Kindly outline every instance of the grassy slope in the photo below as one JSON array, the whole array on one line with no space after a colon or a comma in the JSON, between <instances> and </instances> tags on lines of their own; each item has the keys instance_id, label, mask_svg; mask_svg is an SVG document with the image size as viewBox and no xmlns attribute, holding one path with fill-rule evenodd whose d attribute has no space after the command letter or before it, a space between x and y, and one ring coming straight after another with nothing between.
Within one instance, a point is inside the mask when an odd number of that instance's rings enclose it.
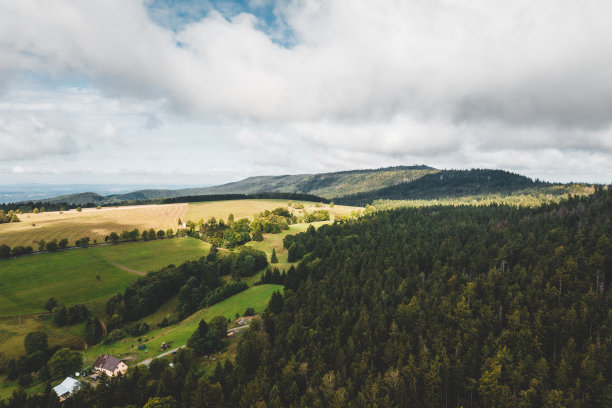
<instances>
[{"instance_id":1,"label":"grassy slope","mask_svg":"<svg viewBox=\"0 0 612 408\"><path fill-rule=\"evenodd\" d=\"M197 312L178 324L170 327L155 329L143 336L144 342L148 347L148 352L137 350L138 342L136 338L130 337L109 345L98 345L90 348L84 352L85 366L91 365L97 356L103 352L117 356L127 356L135 358L134 363L160 354L159 347L164 342L170 343L173 348L186 344L187 340L195 330L201 319L210 320L214 317L221 315L227 318L234 318L236 314L242 315L247 307L253 307L257 313L264 311L273 292L284 288L279 285L262 285L250 288L210 307Z\"/></svg>"},{"instance_id":2,"label":"grassy slope","mask_svg":"<svg viewBox=\"0 0 612 408\"><path fill-rule=\"evenodd\" d=\"M91 248L95 251L101 250L103 256L107 259L132 269L145 272L157 270L170 264L179 264L187 260L197 259L208 254L211 245L197 239L187 237L185 238L178 238L149 241L145 243L141 242L128 243L112 246L112 250L106 251L106 247Z\"/></svg>"},{"instance_id":3,"label":"grassy slope","mask_svg":"<svg viewBox=\"0 0 612 408\"><path fill-rule=\"evenodd\" d=\"M154 228L155 230L172 228L176 229L178 219L183 217L188 208L188 204L171 204L169 205L156 205L94 209L83 209L82 213L75 210L62 212L52 212L36 214L23 214L19 215L21 222L5 224L0 224L0 244L5 244L13 247L18 245L31 246L36 250L41 239L48 240L68 238L69 244L73 245L76 240L88 236L93 241L103 242L105 236L113 232L120 233L125 230Z\"/></svg>"},{"instance_id":4,"label":"grassy slope","mask_svg":"<svg viewBox=\"0 0 612 408\"><path fill-rule=\"evenodd\" d=\"M145 243L140 242L84 249L78 249L22 257L0 261L0 316L46 312L42 305L51 296L55 297L59 302L67 304L78 303L87 303L108 297L125 288L137 275L123 270L113 264L115 262L132 269L143 271L158 269L171 263L178 263L188 259L196 259L206 254L209 246L201 241L189 238L150 241ZM100 280L95 279L99 274Z\"/></svg>"}]
</instances>

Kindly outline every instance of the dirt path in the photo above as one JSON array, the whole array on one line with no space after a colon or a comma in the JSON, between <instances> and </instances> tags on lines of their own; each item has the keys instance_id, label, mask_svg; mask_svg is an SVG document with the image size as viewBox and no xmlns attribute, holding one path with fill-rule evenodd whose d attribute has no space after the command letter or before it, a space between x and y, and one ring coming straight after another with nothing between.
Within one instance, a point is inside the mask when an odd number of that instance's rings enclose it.
<instances>
[{"instance_id":1,"label":"dirt path","mask_svg":"<svg viewBox=\"0 0 612 408\"><path fill-rule=\"evenodd\" d=\"M150 358L142 361L143 362L138 363L138 365L146 365L148 366L154 358L155 359L160 358L177 351L182 348L184 348L187 346L185 345L178 347L171 350L169 350L155 357Z\"/></svg>"},{"instance_id":2,"label":"dirt path","mask_svg":"<svg viewBox=\"0 0 612 408\"><path fill-rule=\"evenodd\" d=\"M147 274L144 272L135 270L122 265L118 263L111 261L107 261L111 264L125 271L136 274L141 276L145 276Z\"/></svg>"},{"instance_id":3,"label":"dirt path","mask_svg":"<svg viewBox=\"0 0 612 408\"><path fill-rule=\"evenodd\" d=\"M239 331L249 327L248 323L247 325L245 325L233 328L228 330L226 336L231 336L235 333Z\"/></svg>"},{"instance_id":4,"label":"dirt path","mask_svg":"<svg viewBox=\"0 0 612 408\"><path fill-rule=\"evenodd\" d=\"M48 312L42 312L40 313L20 314L21 315L2 316L1 315L0 320L13 319L23 318L41 316L45 315L49 315L52 313Z\"/></svg>"}]
</instances>

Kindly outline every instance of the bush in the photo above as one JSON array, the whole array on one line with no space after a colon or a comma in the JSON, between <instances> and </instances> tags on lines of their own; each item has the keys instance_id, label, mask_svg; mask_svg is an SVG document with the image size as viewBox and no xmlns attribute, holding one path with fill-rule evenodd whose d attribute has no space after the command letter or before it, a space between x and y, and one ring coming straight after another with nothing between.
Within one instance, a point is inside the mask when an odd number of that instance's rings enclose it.
<instances>
[{"instance_id":1,"label":"bush","mask_svg":"<svg viewBox=\"0 0 612 408\"><path fill-rule=\"evenodd\" d=\"M66 348L62 348L55 353L48 362L48 365L52 378L64 377L80 370L82 366L82 357L81 353Z\"/></svg>"},{"instance_id":2,"label":"bush","mask_svg":"<svg viewBox=\"0 0 612 408\"><path fill-rule=\"evenodd\" d=\"M45 247L48 251L56 251L58 248L58 244L56 239L54 239L46 244Z\"/></svg>"},{"instance_id":3,"label":"bush","mask_svg":"<svg viewBox=\"0 0 612 408\"><path fill-rule=\"evenodd\" d=\"M55 298L51 297L51 299L50 297L46 303L45 302L44 308L50 312L59 304Z\"/></svg>"},{"instance_id":4,"label":"bush","mask_svg":"<svg viewBox=\"0 0 612 408\"><path fill-rule=\"evenodd\" d=\"M75 244L76 246L87 247L89 246L90 238L88 237L84 237L80 239L75 241Z\"/></svg>"},{"instance_id":5,"label":"bush","mask_svg":"<svg viewBox=\"0 0 612 408\"><path fill-rule=\"evenodd\" d=\"M37 371L44 367L47 362L48 358L46 352L42 351L37 351L27 356L23 360L23 365L24 371L28 372L32 372Z\"/></svg>"},{"instance_id":6,"label":"bush","mask_svg":"<svg viewBox=\"0 0 612 408\"><path fill-rule=\"evenodd\" d=\"M84 337L85 341L88 345L92 345L97 344L100 340L103 334L103 329L101 323L97 317L91 315L88 319L84 329Z\"/></svg>"},{"instance_id":7,"label":"bush","mask_svg":"<svg viewBox=\"0 0 612 408\"><path fill-rule=\"evenodd\" d=\"M248 307L245 311L243 315L244 316L253 316L255 315L255 311L252 307Z\"/></svg>"},{"instance_id":8,"label":"bush","mask_svg":"<svg viewBox=\"0 0 612 408\"><path fill-rule=\"evenodd\" d=\"M150 326L145 322L141 322L140 324L135 324L128 326L127 331L131 336L139 336L146 333L150 330Z\"/></svg>"},{"instance_id":9,"label":"bush","mask_svg":"<svg viewBox=\"0 0 612 408\"><path fill-rule=\"evenodd\" d=\"M67 321L67 311L66 307L62 305L57 305L59 306L54 307L52 311L52 320L56 325L60 327L66 325Z\"/></svg>"},{"instance_id":10,"label":"bush","mask_svg":"<svg viewBox=\"0 0 612 408\"><path fill-rule=\"evenodd\" d=\"M24 339L24 347L27 355L37 352L37 351L46 352L48 347L48 337L46 333L42 331L34 331L27 334Z\"/></svg>"},{"instance_id":11,"label":"bush","mask_svg":"<svg viewBox=\"0 0 612 408\"><path fill-rule=\"evenodd\" d=\"M26 388L30 386L33 382L32 376L29 374L24 374L19 380L18 385L19 383L19 387L24 388Z\"/></svg>"},{"instance_id":12,"label":"bush","mask_svg":"<svg viewBox=\"0 0 612 408\"><path fill-rule=\"evenodd\" d=\"M162 328L165 327L175 324L179 322L179 318L177 314L172 314L172 315L164 317L160 323L159 322L158 327Z\"/></svg>"},{"instance_id":13,"label":"bush","mask_svg":"<svg viewBox=\"0 0 612 408\"><path fill-rule=\"evenodd\" d=\"M111 331L111 333L104 339L103 343L105 344L109 344L120 340L126 337L126 334L124 330L120 329L115 329Z\"/></svg>"},{"instance_id":14,"label":"bush","mask_svg":"<svg viewBox=\"0 0 612 408\"><path fill-rule=\"evenodd\" d=\"M33 252L33 248L30 246L25 247L23 246L17 246L12 249L11 254L13 256L18 256L27 254L31 254Z\"/></svg>"}]
</instances>

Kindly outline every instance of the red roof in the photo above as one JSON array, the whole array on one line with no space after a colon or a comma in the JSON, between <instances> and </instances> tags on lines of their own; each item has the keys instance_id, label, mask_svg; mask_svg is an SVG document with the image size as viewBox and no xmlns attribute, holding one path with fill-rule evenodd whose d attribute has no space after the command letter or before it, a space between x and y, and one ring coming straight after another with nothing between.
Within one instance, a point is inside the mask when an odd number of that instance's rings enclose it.
<instances>
[{"instance_id":1,"label":"red roof","mask_svg":"<svg viewBox=\"0 0 612 408\"><path fill-rule=\"evenodd\" d=\"M116 370L121 361L117 358L113 356L106 354L101 354L96 360L94 364L95 368L107 370L113 372Z\"/></svg>"}]
</instances>

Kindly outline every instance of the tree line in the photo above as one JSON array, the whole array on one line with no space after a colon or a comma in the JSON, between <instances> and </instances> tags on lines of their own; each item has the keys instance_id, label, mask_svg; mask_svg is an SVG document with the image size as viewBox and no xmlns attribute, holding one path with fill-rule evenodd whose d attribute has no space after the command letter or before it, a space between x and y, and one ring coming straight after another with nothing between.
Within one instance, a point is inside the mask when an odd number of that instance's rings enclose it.
<instances>
[{"instance_id":1,"label":"tree line","mask_svg":"<svg viewBox=\"0 0 612 408\"><path fill-rule=\"evenodd\" d=\"M156 231L152 228L141 232L137 229L122 231L119 235L116 231L111 233L104 238L105 243L117 244L123 241L136 241L140 240L145 241L160 239L186 236L188 234L183 230L179 229L175 232L171 227L164 231L161 229ZM37 251L46 251L52 252L73 247L88 247L92 244L98 244L97 240L92 241L90 237L86 236L78 239L74 241L74 245L70 247L68 238L54 239L48 241L41 239L38 243ZM34 252L33 246L17 246L12 248L5 244L0 244L0 259L30 254Z\"/></svg>"}]
</instances>

